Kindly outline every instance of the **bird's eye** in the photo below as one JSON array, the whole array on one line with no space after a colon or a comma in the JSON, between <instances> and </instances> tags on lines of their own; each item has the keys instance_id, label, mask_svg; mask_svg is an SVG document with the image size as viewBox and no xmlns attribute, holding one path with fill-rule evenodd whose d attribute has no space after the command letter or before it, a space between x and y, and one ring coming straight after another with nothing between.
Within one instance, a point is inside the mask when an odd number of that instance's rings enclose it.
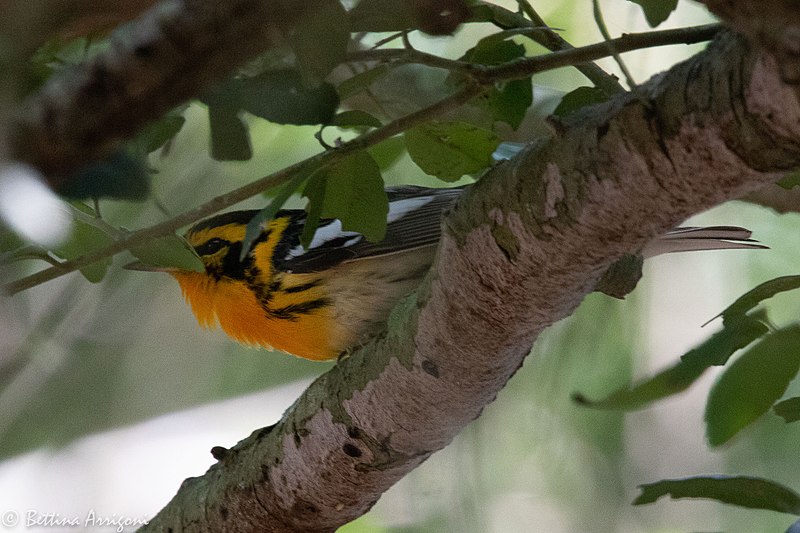
<instances>
[{"instance_id":1,"label":"bird's eye","mask_svg":"<svg viewBox=\"0 0 800 533\"><path fill-rule=\"evenodd\" d=\"M195 248L196 252L201 256L211 255L217 252L228 245L230 243L228 241L218 238L213 238L200 245Z\"/></svg>"}]
</instances>

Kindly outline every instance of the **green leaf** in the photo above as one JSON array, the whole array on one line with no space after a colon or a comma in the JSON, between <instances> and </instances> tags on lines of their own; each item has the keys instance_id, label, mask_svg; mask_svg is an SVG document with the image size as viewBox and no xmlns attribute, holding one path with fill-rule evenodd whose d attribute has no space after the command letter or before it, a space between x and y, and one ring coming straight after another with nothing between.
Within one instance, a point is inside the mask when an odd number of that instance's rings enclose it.
<instances>
[{"instance_id":1,"label":"green leaf","mask_svg":"<svg viewBox=\"0 0 800 533\"><path fill-rule=\"evenodd\" d=\"M774 332L764 338L734 361L719 378L710 391L705 413L708 440L711 446L718 446L726 442L765 413L786 390L790 381L794 378L800 368L800 325L794 325Z\"/></svg>"},{"instance_id":2,"label":"green leaf","mask_svg":"<svg viewBox=\"0 0 800 533\"><path fill-rule=\"evenodd\" d=\"M788 174L776 183L781 187L787 190L790 190L800 185L800 171L796 171Z\"/></svg>"},{"instance_id":3,"label":"green leaf","mask_svg":"<svg viewBox=\"0 0 800 533\"><path fill-rule=\"evenodd\" d=\"M214 159L220 161L242 161L249 160L252 156L252 148L248 128L236 111L230 108L211 104L208 109L211 138L211 154Z\"/></svg>"},{"instance_id":4,"label":"green leaf","mask_svg":"<svg viewBox=\"0 0 800 533\"><path fill-rule=\"evenodd\" d=\"M36 259L47 260L48 256L47 250L37 245L24 245L12 250L5 252L0 252L0 265L5 265L24 260Z\"/></svg>"},{"instance_id":5,"label":"green leaf","mask_svg":"<svg viewBox=\"0 0 800 533\"><path fill-rule=\"evenodd\" d=\"M530 77L519 80L513 80L498 84L488 93L487 104L495 120L507 123L514 130L518 129L525 117L528 109L533 103L532 81Z\"/></svg>"},{"instance_id":6,"label":"green leaf","mask_svg":"<svg viewBox=\"0 0 800 533\"><path fill-rule=\"evenodd\" d=\"M641 6L642 10L644 11L645 17L649 25L654 28L658 26L667 19L672 12L677 8L678 0L628 0Z\"/></svg>"},{"instance_id":7,"label":"green leaf","mask_svg":"<svg viewBox=\"0 0 800 533\"><path fill-rule=\"evenodd\" d=\"M405 142L402 136L396 136L385 140L367 149L368 153L372 156L382 171L388 169L398 161L406 151L406 147Z\"/></svg>"},{"instance_id":8,"label":"green leaf","mask_svg":"<svg viewBox=\"0 0 800 533\"><path fill-rule=\"evenodd\" d=\"M669 495L672 499L687 498L703 498L748 508L770 510L792 514L800 514L800 495L783 485L764 479L754 477L713 475L715 476L701 476L679 479L663 480L653 483L640 485L641 493L634 501L634 505L651 504L663 496Z\"/></svg>"},{"instance_id":9,"label":"green leaf","mask_svg":"<svg viewBox=\"0 0 800 533\"><path fill-rule=\"evenodd\" d=\"M343 230L361 233L369 240L375 242L380 241L385 235L388 210L388 201L384 188L384 182L377 164L367 152L359 152L317 172L310 181L304 195L309 196L309 217L340 219ZM304 233L305 243L310 242L313 233ZM317 205L322 198L322 206Z\"/></svg>"},{"instance_id":10,"label":"green leaf","mask_svg":"<svg viewBox=\"0 0 800 533\"><path fill-rule=\"evenodd\" d=\"M595 401L588 400L581 394L573 394L573 399L581 405L601 409L635 410L645 407L653 402L686 390L693 383L711 366L724 365L733 353L745 347L767 332L768 328L762 322L747 317L733 326L725 327L698 346L682 356L680 362L633 386L619 389L605 398Z\"/></svg>"},{"instance_id":11,"label":"green leaf","mask_svg":"<svg viewBox=\"0 0 800 533\"><path fill-rule=\"evenodd\" d=\"M800 275L792 275L775 278L759 285L739 297L735 302L707 322L712 321L718 317L722 317L723 322L737 319L743 316L762 301L782 292L800 288Z\"/></svg>"},{"instance_id":12,"label":"green leaf","mask_svg":"<svg viewBox=\"0 0 800 533\"><path fill-rule=\"evenodd\" d=\"M484 97L478 100L478 104L486 108L495 120L506 122L514 129L518 128L533 100L531 77L525 79L508 81L497 85ZM508 40L497 40L490 37L481 40L475 47L467 51L462 59L470 62L491 65L496 65L508 62L525 56L525 47Z\"/></svg>"},{"instance_id":13,"label":"green leaf","mask_svg":"<svg viewBox=\"0 0 800 533\"><path fill-rule=\"evenodd\" d=\"M341 128L359 128L363 127L378 128L382 126L382 123L374 116L364 111L358 110L348 110L334 116L331 125Z\"/></svg>"},{"instance_id":14,"label":"green leaf","mask_svg":"<svg viewBox=\"0 0 800 533\"><path fill-rule=\"evenodd\" d=\"M277 17L277 21L280 25L282 20L292 20L292 25L282 24L283 34L294 52L301 70L313 79L321 80L344 60L350 36L349 20L347 13L339 0L319 0L303 3L290 0L280 0L285 11L293 13L291 17Z\"/></svg>"},{"instance_id":15,"label":"green leaf","mask_svg":"<svg viewBox=\"0 0 800 533\"><path fill-rule=\"evenodd\" d=\"M193 248L182 238L176 235L162 236L130 249L131 254L147 265L179 269L189 271L204 272L205 268L201 260Z\"/></svg>"},{"instance_id":16,"label":"green leaf","mask_svg":"<svg viewBox=\"0 0 800 533\"><path fill-rule=\"evenodd\" d=\"M608 101L608 95L601 89L597 87L582 86L564 95L561 101L552 113L560 117L564 117L584 107L603 102Z\"/></svg>"},{"instance_id":17,"label":"green leaf","mask_svg":"<svg viewBox=\"0 0 800 533\"><path fill-rule=\"evenodd\" d=\"M390 65L383 64L355 75L345 80L338 85L337 91L341 99L344 100L365 90L375 82L388 74L391 68Z\"/></svg>"},{"instance_id":18,"label":"green leaf","mask_svg":"<svg viewBox=\"0 0 800 533\"><path fill-rule=\"evenodd\" d=\"M240 255L240 260L244 260L249 252L252 245L261 233L263 225L274 218L277 213L291 196L309 176L306 172L302 171L280 187L270 203L253 217L247 225Z\"/></svg>"},{"instance_id":19,"label":"green leaf","mask_svg":"<svg viewBox=\"0 0 800 533\"><path fill-rule=\"evenodd\" d=\"M103 198L111 198L123 200L141 201L147 198L150 192L150 176L141 158L135 157L123 150L119 150L103 160L92 163L63 180L63 184L57 192L65 197L74 199Z\"/></svg>"},{"instance_id":20,"label":"green leaf","mask_svg":"<svg viewBox=\"0 0 800 533\"><path fill-rule=\"evenodd\" d=\"M65 243L53 250L55 254L64 259L69 260L108 246L114 241L113 237L96 226L75 218L71 235ZM87 266L79 271L89 282L96 283L103 279L112 261L109 257Z\"/></svg>"},{"instance_id":21,"label":"green leaf","mask_svg":"<svg viewBox=\"0 0 800 533\"><path fill-rule=\"evenodd\" d=\"M11 252L25 245L25 242L14 232L4 227L0 221L0 253Z\"/></svg>"},{"instance_id":22,"label":"green leaf","mask_svg":"<svg viewBox=\"0 0 800 533\"><path fill-rule=\"evenodd\" d=\"M324 83L311 87L307 85L300 73L294 70L273 70L251 77L230 79L219 84L202 99L210 108L214 106L226 107L232 111L242 110L275 123L302 125L330 123L339 104L339 99L335 89L330 83Z\"/></svg>"},{"instance_id":23,"label":"green leaf","mask_svg":"<svg viewBox=\"0 0 800 533\"><path fill-rule=\"evenodd\" d=\"M776 403L773 407L775 414L784 418L786 423L795 422L800 420L800 397L793 397L786 400Z\"/></svg>"},{"instance_id":24,"label":"green leaf","mask_svg":"<svg viewBox=\"0 0 800 533\"><path fill-rule=\"evenodd\" d=\"M174 137L182 128L186 121L182 115L183 107L180 110L166 115L156 122L149 125L142 130L137 137L136 140L145 152L143 153L150 153L160 148Z\"/></svg>"},{"instance_id":25,"label":"green leaf","mask_svg":"<svg viewBox=\"0 0 800 533\"><path fill-rule=\"evenodd\" d=\"M307 211L308 215L300 239L301 244L304 248L308 248L319 225L324 205L325 192L327 183L326 176L324 171L318 171L310 177L303 191L302 196L308 199Z\"/></svg>"},{"instance_id":26,"label":"green leaf","mask_svg":"<svg viewBox=\"0 0 800 533\"><path fill-rule=\"evenodd\" d=\"M408 152L414 162L426 173L448 182L455 181L466 174L472 174L482 171L492 164L492 154L501 141L493 132L463 122L443 122L433 121L407 131L404 136Z\"/></svg>"}]
</instances>

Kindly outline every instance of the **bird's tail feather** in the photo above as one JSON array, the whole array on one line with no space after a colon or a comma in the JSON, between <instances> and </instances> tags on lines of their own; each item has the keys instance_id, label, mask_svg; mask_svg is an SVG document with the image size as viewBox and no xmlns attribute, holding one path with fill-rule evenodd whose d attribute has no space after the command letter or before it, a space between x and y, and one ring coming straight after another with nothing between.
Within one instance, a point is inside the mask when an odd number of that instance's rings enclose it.
<instances>
[{"instance_id":1,"label":"bird's tail feather","mask_svg":"<svg viewBox=\"0 0 800 533\"><path fill-rule=\"evenodd\" d=\"M764 249L769 247L760 244L756 241L750 238L751 232L744 228L732 226L712 226L708 227L678 227L658 237L646 245L642 252L642 257L647 258L667 253L690 251L728 249Z\"/></svg>"}]
</instances>

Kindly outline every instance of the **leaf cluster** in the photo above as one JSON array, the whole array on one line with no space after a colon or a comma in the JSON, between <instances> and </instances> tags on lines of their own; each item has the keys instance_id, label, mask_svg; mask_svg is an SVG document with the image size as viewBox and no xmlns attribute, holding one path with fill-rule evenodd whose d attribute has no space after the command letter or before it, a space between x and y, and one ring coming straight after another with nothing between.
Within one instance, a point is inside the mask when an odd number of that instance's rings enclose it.
<instances>
[{"instance_id":1,"label":"leaf cluster","mask_svg":"<svg viewBox=\"0 0 800 533\"><path fill-rule=\"evenodd\" d=\"M711 447L723 446L770 412L790 423L800 420L800 397L781 398L800 371L800 322L777 328L770 323L762 302L780 293L800 288L800 276L792 275L769 280L748 291L712 319L722 318L722 329L682 356L676 364L648 378L618 390L599 400L590 400L580 393L573 397L581 405L599 409L632 410L645 408L655 402L684 391L712 366L726 366L710 390L705 410L706 436ZM664 480L641 486L642 492L633 503L638 504L652 503L662 496L669 495L673 498L705 498L749 508L766 509L800 515L800 495L773 481L745 476L698 476L681 479Z\"/></svg>"}]
</instances>

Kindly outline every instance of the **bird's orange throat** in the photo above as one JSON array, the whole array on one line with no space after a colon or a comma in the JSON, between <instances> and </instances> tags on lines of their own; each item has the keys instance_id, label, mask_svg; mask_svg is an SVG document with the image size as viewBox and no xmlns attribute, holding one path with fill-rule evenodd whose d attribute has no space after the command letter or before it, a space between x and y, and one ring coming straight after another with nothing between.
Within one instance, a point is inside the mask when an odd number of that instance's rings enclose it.
<instances>
[{"instance_id":1,"label":"bird's orange throat","mask_svg":"<svg viewBox=\"0 0 800 533\"><path fill-rule=\"evenodd\" d=\"M218 323L227 334L244 345L259 345L269 349L275 349L311 360L329 360L338 356L340 350L331 345L331 319L329 310L323 309L295 320L281 320L269 317L253 292L242 280L217 280L203 273L187 271L170 272L178 281L184 295L200 325L207 328L213 327Z\"/></svg>"}]
</instances>

